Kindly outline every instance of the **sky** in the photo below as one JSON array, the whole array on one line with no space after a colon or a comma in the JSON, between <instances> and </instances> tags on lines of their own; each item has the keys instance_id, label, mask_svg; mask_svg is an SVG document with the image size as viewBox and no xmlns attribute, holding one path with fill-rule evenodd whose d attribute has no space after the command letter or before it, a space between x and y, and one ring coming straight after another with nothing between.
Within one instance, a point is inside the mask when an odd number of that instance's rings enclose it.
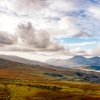
<instances>
[{"instance_id":1,"label":"sky","mask_svg":"<svg viewBox=\"0 0 100 100\"><path fill-rule=\"evenodd\" d=\"M4 55L14 55L26 58L40 61L44 61L48 59L54 59L52 58L61 59L66 59L73 56L78 55L86 56L87 57L96 56L100 56L100 0L0 0L0 54Z\"/></svg>"}]
</instances>

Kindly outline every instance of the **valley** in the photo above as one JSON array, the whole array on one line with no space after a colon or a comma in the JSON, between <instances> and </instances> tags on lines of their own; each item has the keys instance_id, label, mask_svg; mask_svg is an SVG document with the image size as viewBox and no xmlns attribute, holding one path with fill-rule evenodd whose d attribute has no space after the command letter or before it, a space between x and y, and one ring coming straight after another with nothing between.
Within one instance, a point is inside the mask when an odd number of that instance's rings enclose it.
<instances>
[{"instance_id":1,"label":"valley","mask_svg":"<svg viewBox=\"0 0 100 100\"><path fill-rule=\"evenodd\" d=\"M100 100L100 73L98 72L91 71L87 71L79 69L64 68L64 67L48 65L44 66L37 65L27 64L22 63L8 60L0 58L0 100Z\"/></svg>"},{"instance_id":2,"label":"valley","mask_svg":"<svg viewBox=\"0 0 100 100\"><path fill-rule=\"evenodd\" d=\"M98 70L99 72L100 68L100 57L96 57L95 55L95 57L87 58L83 56L74 56L74 57L67 59L50 59L45 62L45 63L56 66L60 66L68 68L80 68L87 69L90 70L88 69L93 70Z\"/></svg>"}]
</instances>

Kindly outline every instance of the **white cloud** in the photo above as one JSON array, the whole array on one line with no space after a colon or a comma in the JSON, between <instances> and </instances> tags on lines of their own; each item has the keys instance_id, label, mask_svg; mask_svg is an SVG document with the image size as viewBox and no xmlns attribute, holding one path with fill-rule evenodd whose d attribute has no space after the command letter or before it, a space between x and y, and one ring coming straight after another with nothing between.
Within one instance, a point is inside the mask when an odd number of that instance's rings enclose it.
<instances>
[{"instance_id":1,"label":"white cloud","mask_svg":"<svg viewBox=\"0 0 100 100\"><path fill-rule=\"evenodd\" d=\"M95 56L100 56L100 43L98 43L95 48L94 47L91 51L90 49L90 55Z\"/></svg>"},{"instance_id":2,"label":"white cloud","mask_svg":"<svg viewBox=\"0 0 100 100\"><path fill-rule=\"evenodd\" d=\"M92 16L94 16L96 18L100 19L100 7L91 6L88 10Z\"/></svg>"},{"instance_id":3,"label":"white cloud","mask_svg":"<svg viewBox=\"0 0 100 100\"><path fill-rule=\"evenodd\" d=\"M5 31L9 32L7 33L12 33L13 34L15 30L16 25L18 24L20 20L17 18L11 15L11 16L4 14L0 13L0 30Z\"/></svg>"},{"instance_id":4,"label":"white cloud","mask_svg":"<svg viewBox=\"0 0 100 100\"><path fill-rule=\"evenodd\" d=\"M60 28L65 34L65 35L69 36L73 36L72 35L77 33L81 30L74 24L75 20L74 18L70 16L66 16L66 17L61 18L61 21L60 19L58 23Z\"/></svg>"},{"instance_id":5,"label":"white cloud","mask_svg":"<svg viewBox=\"0 0 100 100\"><path fill-rule=\"evenodd\" d=\"M40 10L46 7L47 7L48 4L47 4L46 0L13 0L12 5L12 9L15 8L15 11L20 14L20 13L23 14L31 13L35 11L36 10Z\"/></svg>"},{"instance_id":6,"label":"white cloud","mask_svg":"<svg viewBox=\"0 0 100 100\"><path fill-rule=\"evenodd\" d=\"M47 53L43 52L37 52L39 53L35 52L9 52L11 51L8 52L0 51L0 55L5 55L3 54L8 55L12 55L21 57L33 60L41 61L45 61L49 59L55 58L56 59L62 59L60 58L66 59L70 57L70 56L61 55L57 55L54 53L51 54L50 52L45 52Z\"/></svg>"},{"instance_id":7,"label":"white cloud","mask_svg":"<svg viewBox=\"0 0 100 100\"><path fill-rule=\"evenodd\" d=\"M72 2L72 0L49 0L49 1L51 4L49 8L56 11L61 12L67 12L75 10L75 2Z\"/></svg>"},{"instance_id":8,"label":"white cloud","mask_svg":"<svg viewBox=\"0 0 100 100\"><path fill-rule=\"evenodd\" d=\"M79 55L88 56L89 55L89 51L84 50L79 47L76 47L78 48L73 49L70 51L72 55L72 56Z\"/></svg>"},{"instance_id":9,"label":"white cloud","mask_svg":"<svg viewBox=\"0 0 100 100\"><path fill-rule=\"evenodd\" d=\"M58 23L60 27L62 30L66 30L71 28L73 24L73 18L71 17L63 17L65 18L61 18L61 19Z\"/></svg>"}]
</instances>

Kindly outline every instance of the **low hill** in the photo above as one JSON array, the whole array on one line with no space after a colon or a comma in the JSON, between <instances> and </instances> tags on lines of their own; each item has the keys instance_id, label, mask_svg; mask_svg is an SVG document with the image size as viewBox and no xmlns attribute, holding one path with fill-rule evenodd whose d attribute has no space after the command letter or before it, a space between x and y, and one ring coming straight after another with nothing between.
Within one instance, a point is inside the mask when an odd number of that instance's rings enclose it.
<instances>
[{"instance_id":1,"label":"low hill","mask_svg":"<svg viewBox=\"0 0 100 100\"><path fill-rule=\"evenodd\" d=\"M20 63L12 61L7 60L0 58L0 69L31 69L33 67L31 65Z\"/></svg>"},{"instance_id":2,"label":"low hill","mask_svg":"<svg viewBox=\"0 0 100 100\"><path fill-rule=\"evenodd\" d=\"M47 66L48 64L37 61L26 59L21 57L8 55L0 55L0 58L8 60L17 62L31 65L38 65L43 66Z\"/></svg>"}]
</instances>

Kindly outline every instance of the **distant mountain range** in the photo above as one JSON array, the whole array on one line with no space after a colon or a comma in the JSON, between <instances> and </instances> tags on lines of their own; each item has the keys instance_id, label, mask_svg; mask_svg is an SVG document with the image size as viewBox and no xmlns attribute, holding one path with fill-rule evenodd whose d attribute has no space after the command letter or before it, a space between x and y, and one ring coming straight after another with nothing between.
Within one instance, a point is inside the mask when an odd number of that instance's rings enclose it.
<instances>
[{"instance_id":1,"label":"distant mountain range","mask_svg":"<svg viewBox=\"0 0 100 100\"><path fill-rule=\"evenodd\" d=\"M91 69L100 70L100 57L95 56L97 57L88 58L81 56L75 56L69 59L51 59L46 61L45 63L57 66L67 67L71 68L80 67L87 68Z\"/></svg>"},{"instance_id":2,"label":"distant mountain range","mask_svg":"<svg viewBox=\"0 0 100 100\"><path fill-rule=\"evenodd\" d=\"M69 68L76 68L87 69L100 70L100 57L96 56L95 57L87 58L83 56L75 56L69 59L52 59L48 60L45 62L44 63L42 62L31 60L16 56L4 55L0 55L0 58L3 59L9 60L12 61L21 63L26 64L32 65L47 66L51 66L51 65L55 66L59 66Z\"/></svg>"}]
</instances>

